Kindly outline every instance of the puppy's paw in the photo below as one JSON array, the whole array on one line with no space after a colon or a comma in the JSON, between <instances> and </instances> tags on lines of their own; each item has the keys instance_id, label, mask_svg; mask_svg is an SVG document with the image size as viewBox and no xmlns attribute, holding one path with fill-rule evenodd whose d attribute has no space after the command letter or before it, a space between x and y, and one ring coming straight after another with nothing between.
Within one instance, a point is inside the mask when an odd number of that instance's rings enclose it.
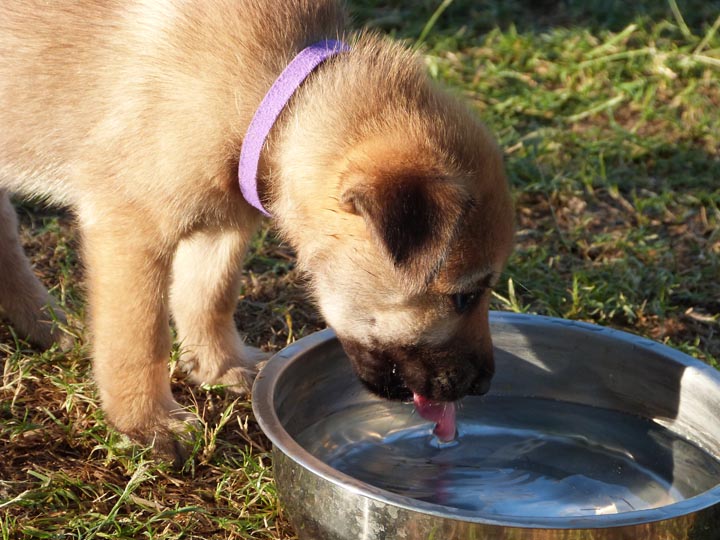
<instances>
[{"instance_id":1,"label":"puppy's paw","mask_svg":"<svg viewBox=\"0 0 720 540\"><path fill-rule=\"evenodd\" d=\"M44 350L49 348L56 343L62 352L70 351L74 343L74 338L67 330L67 318L62 310L55 306L41 310L40 315L18 313L8 314L9 318L20 334L24 338L30 343Z\"/></svg>"},{"instance_id":2,"label":"puppy's paw","mask_svg":"<svg viewBox=\"0 0 720 540\"><path fill-rule=\"evenodd\" d=\"M144 446L151 446L153 455L158 459L169 462L177 469L182 468L191 455L194 444L201 429L201 422L196 416L182 409L178 404L178 408L165 417L155 419L147 426L128 429L117 428L124 433L133 441Z\"/></svg>"},{"instance_id":3,"label":"puppy's paw","mask_svg":"<svg viewBox=\"0 0 720 540\"><path fill-rule=\"evenodd\" d=\"M49 348L52 344L56 344L58 348L61 352L69 352L75 344L77 334L73 328L69 327L65 318L64 315L57 320L47 324L48 337L49 341L45 346L45 348Z\"/></svg>"},{"instance_id":4,"label":"puppy's paw","mask_svg":"<svg viewBox=\"0 0 720 540\"><path fill-rule=\"evenodd\" d=\"M248 346L244 346L242 360L243 366L254 373L253 377L256 376L265 364L272 354L257 348Z\"/></svg>"},{"instance_id":5,"label":"puppy's paw","mask_svg":"<svg viewBox=\"0 0 720 540\"><path fill-rule=\"evenodd\" d=\"M181 369L186 372L193 382L200 385L221 386L238 395L245 396L249 394L258 371L270 355L258 349L242 345L241 349L231 356L224 355L220 356L207 356L202 358L196 354L186 354L182 356L179 364Z\"/></svg>"}]
</instances>

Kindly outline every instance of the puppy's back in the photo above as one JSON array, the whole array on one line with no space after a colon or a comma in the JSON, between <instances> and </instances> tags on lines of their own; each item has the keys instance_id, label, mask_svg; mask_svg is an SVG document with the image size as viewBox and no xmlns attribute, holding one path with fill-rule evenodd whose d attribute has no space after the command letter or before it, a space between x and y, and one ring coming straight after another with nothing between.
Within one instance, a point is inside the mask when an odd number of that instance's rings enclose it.
<instances>
[{"instance_id":1,"label":"puppy's back","mask_svg":"<svg viewBox=\"0 0 720 540\"><path fill-rule=\"evenodd\" d=\"M236 159L244 129L267 87L297 49L316 39L338 36L343 26L342 10L335 1L207 0L105 0L74 2L25 1L0 3L0 168L0 187L28 193L48 194L63 203L76 204L83 191L98 191L97 177L106 177L110 192L117 190L116 179L123 176L122 189L140 185L145 191L154 189L161 177L182 183L183 178L227 176L227 155ZM144 170L133 170L141 162Z\"/></svg>"}]
</instances>

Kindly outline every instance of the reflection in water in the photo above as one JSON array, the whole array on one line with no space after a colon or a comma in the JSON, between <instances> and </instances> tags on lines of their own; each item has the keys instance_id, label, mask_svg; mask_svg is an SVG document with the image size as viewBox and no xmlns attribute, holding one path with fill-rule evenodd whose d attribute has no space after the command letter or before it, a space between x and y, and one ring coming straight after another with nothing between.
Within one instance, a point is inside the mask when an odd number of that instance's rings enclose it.
<instances>
[{"instance_id":1,"label":"reflection in water","mask_svg":"<svg viewBox=\"0 0 720 540\"><path fill-rule=\"evenodd\" d=\"M450 507L478 511L487 516L559 517L615 513L659 507L696 495L720 483L720 462L694 445L652 421L608 410L541 399L495 396L465 399L458 413L459 440L441 445L431 435L432 425L412 413L412 405L371 401L342 410L309 427L296 437L306 449L333 467L370 484L409 497Z\"/></svg>"}]
</instances>

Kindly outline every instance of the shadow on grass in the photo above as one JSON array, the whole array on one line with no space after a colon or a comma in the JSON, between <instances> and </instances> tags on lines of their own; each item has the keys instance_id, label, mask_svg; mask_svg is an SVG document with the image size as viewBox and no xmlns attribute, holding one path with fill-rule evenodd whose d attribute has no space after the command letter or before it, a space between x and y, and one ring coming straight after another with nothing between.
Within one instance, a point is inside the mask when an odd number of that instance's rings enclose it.
<instances>
[{"instance_id":1,"label":"shadow on grass","mask_svg":"<svg viewBox=\"0 0 720 540\"><path fill-rule=\"evenodd\" d=\"M671 195L678 197L684 194L684 190L693 190L693 196L702 203L711 207L720 206L720 191L718 184L720 177L720 157L684 142L678 144L645 142L638 145L629 137L616 144L617 138L609 139L599 136L596 140L591 133L587 138L573 138L563 142L567 153L547 162L543 158L543 150L539 149L537 154L532 151L520 156L509 156L507 166L511 183L514 188L534 192L549 192L565 187L570 183L581 188L583 182L591 184L593 188L604 187L616 188L625 193L641 190L649 190L651 196L660 196L667 192ZM557 170L565 170L569 176L558 176ZM627 147L634 144L632 150Z\"/></svg>"},{"instance_id":2,"label":"shadow on grass","mask_svg":"<svg viewBox=\"0 0 720 540\"><path fill-rule=\"evenodd\" d=\"M674 16L669 1L641 0L631 3L624 0L492 0L488 1L466 0L453 0L444 12L433 29L433 34L452 35L463 29L466 34L483 34L496 27L504 29L514 26L520 32L541 32L554 27L584 27L590 30L605 30L619 31L638 19L659 20L673 20ZM440 4L442 0L422 0L414 3L403 0L350 0L349 6L356 23L391 32L402 38L416 38ZM678 8L691 33L699 33L717 17L719 10L717 4L701 0L689 0L679 2Z\"/></svg>"}]
</instances>

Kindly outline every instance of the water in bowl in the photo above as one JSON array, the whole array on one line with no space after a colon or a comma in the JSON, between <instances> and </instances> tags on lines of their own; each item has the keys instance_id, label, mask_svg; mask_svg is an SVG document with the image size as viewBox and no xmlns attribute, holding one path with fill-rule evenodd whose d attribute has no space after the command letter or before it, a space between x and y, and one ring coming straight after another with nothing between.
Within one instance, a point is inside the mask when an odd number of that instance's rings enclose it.
<instances>
[{"instance_id":1,"label":"water in bowl","mask_svg":"<svg viewBox=\"0 0 720 540\"><path fill-rule=\"evenodd\" d=\"M458 439L443 445L432 436L433 425L414 415L412 405L369 400L337 412L304 429L296 438L311 453L334 468L374 486L412 498L455 508L478 511L488 516L563 517L625 512L660 507L697 495L720 483L720 462L702 449L653 421L610 410L543 399L502 396L464 399L458 411Z\"/></svg>"}]
</instances>

